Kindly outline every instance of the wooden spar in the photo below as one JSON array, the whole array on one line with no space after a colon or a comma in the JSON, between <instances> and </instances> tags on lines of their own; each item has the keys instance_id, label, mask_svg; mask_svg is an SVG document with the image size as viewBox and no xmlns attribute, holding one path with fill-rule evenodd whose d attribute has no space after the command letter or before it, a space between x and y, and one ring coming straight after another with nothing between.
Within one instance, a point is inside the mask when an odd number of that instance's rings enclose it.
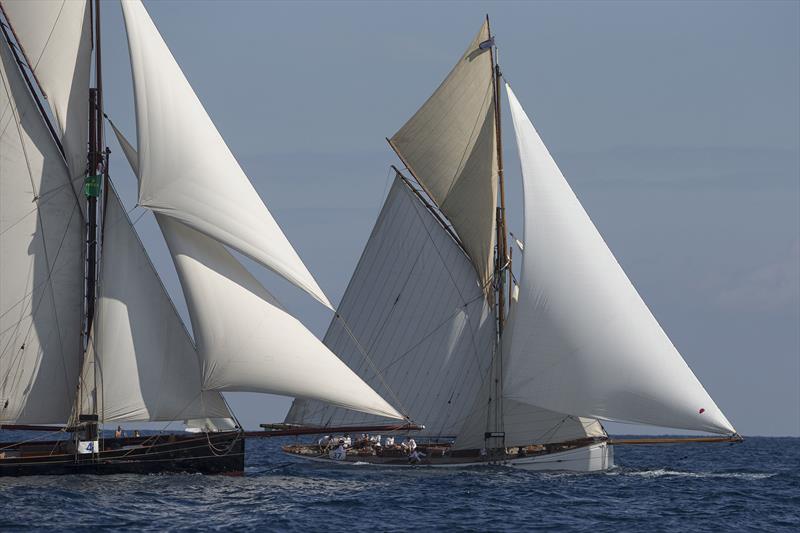
<instances>
[{"instance_id":1,"label":"wooden spar","mask_svg":"<svg viewBox=\"0 0 800 533\"><path fill-rule=\"evenodd\" d=\"M39 425L17 424L0 424L0 430L34 431L55 432L59 432L66 431L68 428L64 426L49 426Z\"/></svg>"},{"instance_id":2,"label":"wooden spar","mask_svg":"<svg viewBox=\"0 0 800 533\"><path fill-rule=\"evenodd\" d=\"M745 440L739 434L720 437L665 437L649 438L627 439L609 439L607 444L616 446L625 445L647 445L670 444L712 443L725 442L737 443Z\"/></svg>"},{"instance_id":3,"label":"wooden spar","mask_svg":"<svg viewBox=\"0 0 800 533\"><path fill-rule=\"evenodd\" d=\"M404 176L400 170L393 165L390 165L397 175L424 205L440 224L448 233L465 254L469 257L469 255L460 239L442 215L438 211L436 207L415 188L412 185L409 179Z\"/></svg>"},{"instance_id":4,"label":"wooden spar","mask_svg":"<svg viewBox=\"0 0 800 533\"><path fill-rule=\"evenodd\" d=\"M436 204L434 197L414 170L390 138L385 138L385 139L414 179L425 192L434 204ZM400 173L393 164L392 166L396 172ZM460 239L457 239L460 244Z\"/></svg>"},{"instance_id":5,"label":"wooden spar","mask_svg":"<svg viewBox=\"0 0 800 533\"><path fill-rule=\"evenodd\" d=\"M498 181L499 203L497 218L497 256L496 271L500 277L498 291L498 305L499 309L498 318L499 333L502 337L505 319L505 297L504 293L505 271L508 262L507 249L505 206L504 175L501 124L500 99L500 69L495 57L494 46L490 46L489 49L491 61L494 101L495 128L498 171ZM489 39L492 39L488 14L486 20Z\"/></svg>"},{"instance_id":6,"label":"wooden spar","mask_svg":"<svg viewBox=\"0 0 800 533\"><path fill-rule=\"evenodd\" d=\"M283 429L259 431L244 431L243 436L249 438L265 438L289 436L346 433L369 432L393 432L420 431L424 429L424 426L411 424L402 424L399 425L348 426L314 427L306 427L302 426Z\"/></svg>"}]
</instances>

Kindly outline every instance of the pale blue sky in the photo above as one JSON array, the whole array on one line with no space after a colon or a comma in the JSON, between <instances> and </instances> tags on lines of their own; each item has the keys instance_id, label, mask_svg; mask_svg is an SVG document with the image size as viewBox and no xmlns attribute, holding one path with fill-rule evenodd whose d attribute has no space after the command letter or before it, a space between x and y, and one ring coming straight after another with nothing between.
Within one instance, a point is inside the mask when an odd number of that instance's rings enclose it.
<instances>
[{"instance_id":1,"label":"pale blue sky","mask_svg":"<svg viewBox=\"0 0 800 533\"><path fill-rule=\"evenodd\" d=\"M386 142L442 80L489 12L499 47L502 69L582 202L649 306L714 399L742 435L800 435L800 46L800 2L555 2L325 3L147 1L145 5L207 110L281 226L330 298L339 301L378 212L386 188L389 164L398 163ZM104 8L104 62L107 112L131 139L135 138L132 92L124 31L117 2L105 2ZM313 300L250 263L256 275L314 332L322 336L331 315ZM245 426L281 420L291 400L263 395L228 395ZM171 261L148 214L137 225L180 310L187 316ZM510 229L521 231L520 177L507 112L504 108ZM133 180L113 141L111 171L129 206L135 203ZM610 424L611 431L640 430Z\"/></svg>"}]
</instances>

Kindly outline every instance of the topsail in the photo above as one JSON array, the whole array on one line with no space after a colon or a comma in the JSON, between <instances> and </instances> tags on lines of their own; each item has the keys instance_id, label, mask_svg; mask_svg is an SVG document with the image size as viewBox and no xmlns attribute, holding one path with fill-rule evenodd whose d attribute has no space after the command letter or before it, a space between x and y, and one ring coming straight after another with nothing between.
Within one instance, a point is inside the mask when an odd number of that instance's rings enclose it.
<instances>
[{"instance_id":1,"label":"topsail","mask_svg":"<svg viewBox=\"0 0 800 533\"><path fill-rule=\"evenodd\" d=\"M482 284L486 283L492 275L493 251L495 239L495 212L497 192L497 170L495 120L491 50L481 44L489 39L488 21L481 28L449 75L410 120L390 139L390 143L415 177L452 223L477 270Z\"/></svg>"},{"instance_id":2,"label":"topsail","mask_svg":"<svg viewBox=\"0 0 800 533\"><path fill-rule=\"evenodd\" d=\"M26 58L47 99L54 114L70 172L70 178L77 193L82 194L82 180L86 167L86 136L88 128L88 108L87 91L90 75L90 58L92 53L90 10L86 0L0 0L0 5L14 29Z\"/></svg>"}]
</instances>

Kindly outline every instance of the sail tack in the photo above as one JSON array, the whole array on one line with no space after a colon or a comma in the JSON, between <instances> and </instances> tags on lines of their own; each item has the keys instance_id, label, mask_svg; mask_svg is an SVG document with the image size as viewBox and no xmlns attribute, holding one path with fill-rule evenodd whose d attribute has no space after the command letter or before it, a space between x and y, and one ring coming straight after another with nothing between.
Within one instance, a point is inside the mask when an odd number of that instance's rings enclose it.
<instances>
[{"instance_id":1,"label":"sail tack","mask_svg":"<svg viewBox=\"0 0 800 533\"><path fill-rule=\"evenodd\" d=\"M416 113L389 141L412 173L451 222L477 269L481 280L485 282L491 277L495 236L495 212L497 192L497 169L492 64L489 48L481 49L480 44L489 39L488 22L484 24L463 55L444 81Z\"/></svg>"},{"instance_id":2,"label":"sail tack","mask_svg":"<svg viewBox=\"0 0 800 533\"><path fill-rule=\"evenodd\" d=\"M332 306L267 209L212 122L140 1L124 0L122 4L132 66L136 107L140 175L139 204L161 214L168 215L261 263L308 293L328 307Z\"/></svg>"},{"instance_id":3,"label":"sail tack","mask_svg":"<svg viewBox=\"0 0 800 533\"><path fill-rule=\"evenodd\" d=\"M86 0L0 0L0 4L5 12L33 72L47 98L56 120L74 188L80 196L86 165L86 141L88 129L88 92L91 68L90 63L92 48L90 10Z\"/></svg>"},{"instance_id":4,"label":"sail tack","mask_svg":"<svg viewBox=\"0 0 800 533\"><path fill-rule=\"evenodd\" d=\"M333 319L323 341L368 383L388 398L396 398L415 422L426 425L422 436L455 436L464 423L490 364L495 336L494 317L471 263L458 245L408 186L398 176L392 187L339 308L358 344L337 317ZM349 425L387 422L318 402L297 399L287 415L286 422L314 425ZM365 360L362 349L367 351L370 360Z\"/></svg>"},{"instance_id":5,"label":"sail tack","mask_svg":"<svg viewBox=\"0 0 800 533\"><path fill-rule=\"evenodd\" d=\"M511 89L506 86L521 160L524 190L524 243L519 300L510 315L511 346L508 351L504 384L505 394L513 400L576 415L725 434L734 432L734 428L706 392L648 309L591 221L550 155Z\"/></svg>"},{"instance_id":6,"label":"sail tack","mask_svg":"<svg viewBox=\"0 0 800 533\"><path fill-rule=\"evenodd\" d=\"M230 417L227 407L219 392L201 390L202 383L199 364L193 343L162 284L115 191L112 187L108 192L104 229L104 252L100 270L96 319L90 349L98 364L97 411L104 422L137 420L148 421L163 421L199 418Z\"/></svg>"},{"instance_id":7,"label":"sail tack","mask_svg":"<svg viewBox=\"0 0 800 533\"><path fill-rule=\"evenodd\" d=\"M201 370L203 390L271 393L323 400L339 406L396 419L404 418L355 374L296 319L284 311L275 299L221 243L169 216L156 213L156 218L172 255L186 298L194 331ZM137 153L115 128L115 132L136 174L138 168Z\"/></svg>"},{"instance_id":8,"label":"sail tack","mask_svg":"<svg viewBox=\"0 0 800 533\"><path fill-rule=\"evenodd\" d=\"M81 332L83 308L83 218L75 195L70 185L70 174L32 98L6 43L0 43L0 423L63 423L69 416L73 404L81 359Z\"/></svg>"}]
</instances>

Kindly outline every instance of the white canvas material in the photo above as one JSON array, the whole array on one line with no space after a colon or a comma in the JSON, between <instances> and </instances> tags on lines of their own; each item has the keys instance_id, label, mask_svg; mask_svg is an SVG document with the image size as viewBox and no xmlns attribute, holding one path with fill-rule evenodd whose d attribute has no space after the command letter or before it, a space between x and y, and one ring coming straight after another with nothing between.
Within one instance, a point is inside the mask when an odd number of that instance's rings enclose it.
<instances>
[{"instance_id":1,"label":"white canvas material","mask_svg":"<svg viewBox=\"0 0 800 533\"><path fill-rule=\"evenodd\" d=\"M86 0L0 0L3 10L36 77L54 115L75 190L80 198L87 161L88 97L92 51L90 9Z\"/></svg>"},{"instance_id":2,"label":"white canvas material","mask_svg":"<svg viewBox=\"0 0 800 533\"><path fill-rule=\"evenodd\" d=\"M131 60L135 94L140 177L139 188L139 205L170 217L252 258L307 292L324 305L334 309L275 221L215 127L143 6L139 0L123 0L122 4Z\"/></svg>"},{"instance_id":3,"label":"white canvas material","mask_svg":"<svg viewBox=\"0 0 800 533\"><path fill-rule=\"evenodd\" d=\"M514 400L574 415L725 434L733 433L734 429L697 379L649 310L625 274L563 176L510 88L506 85L521 162L524 191L524 244L518 301L512 310L509 323L511 339L505 366L504 391L506 396Z\"/></svg>"},{"instance_id":4,"label":"white canvas material","mask_svg":"<svg viewBox=\"0 0 800 533\"><path fill-rule=\"evenodd\" d=\"M81 360L81 335L83 310L84 240L83 217L75 194L71 187L69 171L32 98L8 46L4 42L0 44L0 423L62 423L68 418L73 405Z\"/></svg>"}]
</instances>

